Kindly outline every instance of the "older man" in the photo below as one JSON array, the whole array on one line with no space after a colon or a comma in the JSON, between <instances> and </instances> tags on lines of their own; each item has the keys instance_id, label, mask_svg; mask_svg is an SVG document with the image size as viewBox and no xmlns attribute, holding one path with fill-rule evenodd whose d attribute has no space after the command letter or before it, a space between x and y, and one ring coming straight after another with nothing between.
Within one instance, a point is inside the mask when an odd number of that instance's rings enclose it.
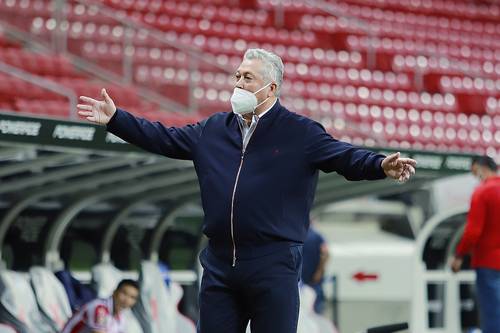
<instances>
[{"instance_id":1,"label":"older man","mask_svg":"<svg viewBox=\"0 0 500 333\"><path fill-rule=\"evenodd\" d=\"M146 150L172 158L193 160L198 177L205 216L203 230L210 243L199 256L204 269L200 293L200 311L199 332L206 333L220 332L231 333L243 333L249 320L253 332L266 333L287 333L296 332L299 304L298 282L301 270L302 247L308 227L309 215L315 192L319 170L338 173L350 180L374 180L389 177L402 181L407 181L415 171L416 161L400 157L399 153L386 157L336 140L317 122L289 111L279 103L279 93L283 78L283 63L276 54L260 49L249 49L234 76L235 86L231 100L232 112L217 113L195 125L175 128L138 118L116 107L103 88L102 93L103 100L99 101L86 97L81 98L84 103L78 105L80 115L93 122L107 125L108 131Z\"/></svg>"}]
</instances>

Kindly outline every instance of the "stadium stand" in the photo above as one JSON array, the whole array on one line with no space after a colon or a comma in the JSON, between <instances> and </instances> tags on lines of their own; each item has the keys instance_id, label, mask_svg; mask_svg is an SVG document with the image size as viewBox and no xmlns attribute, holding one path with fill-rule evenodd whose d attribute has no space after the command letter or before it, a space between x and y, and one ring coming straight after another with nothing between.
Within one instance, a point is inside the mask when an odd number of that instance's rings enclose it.
<instances>
[{"instance_id":1,"label":"stadium stand","mask_svg":"<svg viewBox=\"0 0 500 333\"><path fill-rule=\"evenodd\" d=\"M499 7L497 3L432 2L433 10L419 1L407 7L394 1L373 2L358 0L336 1L235 1L230 5L223 1L194 2L143 0L124 1L105 0L97 2L104 7L98 10L84 1L68 1L65 12L68 51L117 71L121 70L125 56L127 27L109 15L100 14L103 8L134 23L162 32L169 42L193 49L209 59L215 59L218 65L232 70L238 65L242 52L249 47L271 48L285 60L287 77L283 89L283 102L298 112L314 117L339 138L362 144L434 150L477 152L499 150L500 133L496 129L500 121L493 98L499 99L500 55L498 13ZM158 42L147 30L131 32L133 82L128 88L110 87L110 94L123 106L145 116L176 125L196 120L215 111L226 110L231 93L232 83L226 72L200 62L196 70L192 70L192 58L183 50ZM37 55L3 39L0 60L35 74L48 77L80 94L94 94L103 83L95 81L75 69L65 56ZM53 8L49 0L23 1L10 0L1 4L5 20L43 39L54 33ZM14 95L4 92L1 104L26 112L63 116L69 105L52 94L44 94L38 88L26 89L26 83L5 81L19 86ZM182 116L161 112L139 99L133 86L143 86L172 98L184 105L193 97L201 115ZM482 123L492 125L459 133L455 125L446 122L422 124L421 118L428 113L450 113L470 124L479 116ZM6 17L20 8L27 14L22 17ZM380 114L380 120L365 116L366 112ZM411 114L415 117L400 119L391 115ZM365 134L367 129L376 134L375 139ZM285 19L278 19L281 8ZM39 105L42 94L45 108Z\"/></svg>"},{"instance_id":2,"label":"stadium stand","mask_svg":"<svg viewBox=\"0 0 500 333\"><path fill-rule=\"evenodd\" d=\"M44 0L0 0L0 68L0 100L0 113L67 120L74 118L75 111L67 95L43 86L44 81L69 90L74 95L96 96L103 86L120 106L146 118L174 126L195 122L217 111L227 111L234 82L231 76L246 48L259 47L271 49L283 58L285 65L285 81L282 88L282 102L292 110L320 121L335 137L358 145L446 152L500 154L500 5L493 1L344 0L338 1L244 0L133 0L61 1L63 11L58 13L56 1ZM32 268L33 293L24 274L1 270L1 321L8 323L19 332L33 332L33 325L61 327L60 316L68 317L67 307L57 285L47 297L45 284L58 285L50 271ZM155 264L143 261L141 280L141 303L131 320L134 324L129 332L193 331L192 323L175 312L183 289L166 287ZM108 264L94 267L93 276L99 297L108 297L121 276L121 271ZM320 178L317 205L364 192L330 193L335 186L346 185L335 180L329 183ZM328 324L306 318L311 299L306 289L301 325L305 331L332 331ZM129 168L146 169L149 158L143 164L130 160L103 177L109 179ZM72 290L70 300L74 310L91 295L81 298ZM54 177L26 186L26 192L37 186L54 185ZM76 177L71 174L57 181L70 186ZM449 173L462 161L460 156L447 166ZM77 196L85 187L56 195ZM55 171L70 169L71 163L52 166ZM65 285L70 287L70 271L63 271ZM6 172L6 182L23 175ZM171 104L160 104L157 95L166 97ZM61 300L58 313L50 300ZM89 166L95 162L93 152L87 156ZM11 183L5 182L2 189L8 194ZM384 193L396 190L384 184ZM169 310L159 317L158 307ZM27 168L25 174L41 172ZM419 180L423 185L430 171ZM0 325L0 333L11 329ZM80 163L86 158L71 156ZM39 78L42 85L29 79ZM29 300L21 305L16 299Z\"/></svg>"}]
</instances>

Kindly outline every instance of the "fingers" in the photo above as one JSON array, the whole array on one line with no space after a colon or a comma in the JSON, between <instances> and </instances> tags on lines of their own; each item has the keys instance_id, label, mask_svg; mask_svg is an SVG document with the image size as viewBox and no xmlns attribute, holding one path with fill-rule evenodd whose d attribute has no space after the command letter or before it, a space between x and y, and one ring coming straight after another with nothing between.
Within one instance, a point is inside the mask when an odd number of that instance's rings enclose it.
<instances>
[{"instance_id":1,"label":"fingers","mask_svg":"<svg viewBox=\"0 0 500 333\"><path fill-rule=\"evenodd\" d=\"M92 98L85 96L80 96L79 99L85 102L94 105L92 104L96 104L100 102Z\"/></svg>"},{"instance_id":2,"label":"fingers","mask_svg":"<svg viewBox=\"0 0 500 333\"><path fill-rule=\"evenodd\" d=\"M77 108L80 110L90 111L92 110L92 106L91 105L81 104L77 104Z\"/></svg>"},{"instance_id":3,"label":"fingers","mask_svg":"<svg viewBox=\"0 0 500 333\"><path fill-rule=\"evenodd\" d=\"M409 158L404 158L400 157L400 152L396 152L398 153L394 153L386 157L386 161L387 163L391 163L391 165L397 165L397 163L409 164L413 166L414 167L416 167L417 163L417 161L413 159Z\"/></svg>"},{"instance_id":4,"label":"fingers","mask_svg":"<svg viewBox=\"0 0 500 333\"><path fill-rule=\"evenodd\" d=\"M396 165L394 163L397 161L400 156L400 153L398 152L396 153L394 153L386 157L386 163L388 163L392 165Z\"/></svg>"},{"instance_id":5,"label":"fingers","mask_svg":"<svg viewBox=\"0 0 500 333\"><path fill-rule=\"evenodd\" d=\"M111 99L107 93L107 92L104 88L101 90L101 94L103 98L107 104L111 104L113 103Z\"/></svg>"},{"instance_id":6,"label":"fingers","mask_svg":"<svg viewBox=\"0 0 500 333\"><path fill-rule=\"evenodd\" d=\"M409 165L408 166L408 170L411 176L415 174L416 172L415 168L413 166Z\"/></svg>"},{"instance_id":7,"label":"fingers","mask_svg":"<svg viewBox=\"0 0 500 333\"><path fill-rule=\"evenodd\" d=\"M80 111L80 110L76 113L78 113L78 115L85 117L92 116L93 114L93 112L91 111Z\"/></svg>"},{"instance_id":8,"label":"fingers","mask_svg":"<svg viewBox=\"0 0 500 333\"><path fill-rule=\"evenodd\" d=\"M411 177L411 176L415 174L415 168L409 164L405 164L407 165L404 165L404 168L400 175L397 179L400 182L404 182L408 181Z\"/></svg>"},{"instance_id":9,"label":"fingers","mask_svg":"<svg viewBox=\"0 0 500 333\"><path fill-rule=\"evenodd\" d=\"M411 176L407 173L402 173L400 177L398 179L399 182L403 183L408 181L410 177Z\"/></svg>"},{"instance_id":10,"label":"fingers","mask_svg":"<svg viewBox=\"0 0 500 333\"><path fill-rule=\"evenodd\" d=\"M400 158L399 157L398 162L400 162L404 164L410 165L414 167L416 167L417 163L417 161L413 159L409 158Z\"/></svg>"},{"instance_id":11,"label":"fingers","mask_svg":"<svg viewBox=\"0 0 500 333\"><path fill-rule=\"evenodd\" d=\"M96 117L93 113L94 112L84 111L78 111L78 115L86 119L91 122L98 123L98 119Z\"/></svg>"},{"instance_id":12,"label":"fingers","mask_svg":"<svg viewBox=\"0 0 500 333\"><path fill-rule=\"evenodd\" d=\"M93 116L92 106L84 104L77 104L77 114L83 117L86 117Z\"/></svg>"},{"instance_id":13,"label":"fingers","mask_svg":"<svg viewBox=\"0 0 500 333\"><path fill-rule=\"evenodd\" d=\"M401 181L405 182L409 180L411 177L411 176L415 175L416 171L414 167L410 164L405 164L404 167L403 171L400 177Z\"/></svg>"},{"instance_id":14,"label":"fingers","mask_svg":"<svg viewBox=\"0 0 500 333\"><path fill-rule=\"evenodd\" d=\"M94 112L88 111L77 111L78 115L83 117L88 120L92 122L97 123L97 119L93 113Z\"/></svg>"}]
</instances>

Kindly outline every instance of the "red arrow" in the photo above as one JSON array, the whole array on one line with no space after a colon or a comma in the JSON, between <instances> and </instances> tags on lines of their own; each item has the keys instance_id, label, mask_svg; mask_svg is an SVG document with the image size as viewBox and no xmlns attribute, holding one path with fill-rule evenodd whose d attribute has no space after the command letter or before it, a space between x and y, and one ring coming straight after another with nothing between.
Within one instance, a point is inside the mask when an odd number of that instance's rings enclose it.
<instances>
[{"instance_id":1,"label":"red arrow","mask_svg":"<svg viewBox=\"0 0 500 333\"><path fill-rule=\"evenodd\" d=\"M354 274L353 273L352 278L355 280L359 282L372 281L374 281L378 279L378 274L369 274L362 272L358 272Z\"/></svg>"}]
</instances>

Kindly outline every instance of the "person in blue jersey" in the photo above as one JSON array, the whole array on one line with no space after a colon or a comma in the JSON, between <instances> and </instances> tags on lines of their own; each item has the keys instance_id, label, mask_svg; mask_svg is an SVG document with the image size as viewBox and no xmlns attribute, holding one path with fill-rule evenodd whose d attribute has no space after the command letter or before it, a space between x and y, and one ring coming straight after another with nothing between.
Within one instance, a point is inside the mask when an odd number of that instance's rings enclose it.
<instances>
[{"instance_id":1,"label":"person in blue jersey","mask_svg":"<svg viewBox=\"0 0 500 333\"><path fill-rule=\"evenodd\" d=\"M407 181L415 172L416 160L401 157L399 153L385 156L336 140L317 122L288 110L279 101L284 69L282 61L277 55L263 49L248 49L234 75L234 90L229 111L217 113L196 124L179 127L173 127L139 118L117 107L105 90L101 91L102 101L83 96L77 110L79 115L94 123L106 125L107 130L121 138L150 152L177 159L192 160L198 177L204 214L203 232L209 239L208 245L199 256L204 269L199 297L200 311L199 332L206 333L220 332L231 333L244 332L249 320L252 332L267 333L296 333L299 304L298 282L300 278L303 244L309 224L309 213L313 202L319 171L336 172L349 180L376 180L388 177L401 181Z\"/></svg>"}]
</instances>

